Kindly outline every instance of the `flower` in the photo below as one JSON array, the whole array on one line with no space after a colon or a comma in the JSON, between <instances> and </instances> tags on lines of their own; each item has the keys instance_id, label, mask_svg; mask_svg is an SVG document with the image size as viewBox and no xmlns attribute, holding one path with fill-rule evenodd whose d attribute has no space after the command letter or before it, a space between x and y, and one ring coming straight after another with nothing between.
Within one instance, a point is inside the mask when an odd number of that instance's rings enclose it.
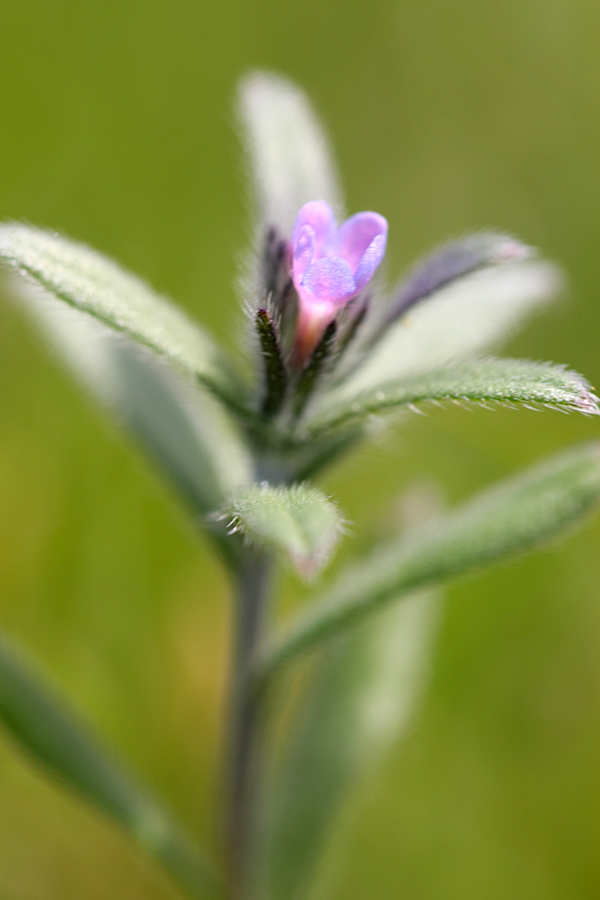
<instances>
[{"instance_id":1,"label":"flower","mask_svg":"<svg viewBox=\"0 0 600 900\"><path fill-rule=\"evenodd\" d=\"M345 305L363 290L372 278L384 255L387 241L388 224L385 218L375 212L363 212L353 215L338 228L331 208L325 201L313 201L304 205L297 216L292 235L292 277L299 299L294 348L296 363L303 363L314 349L327 325Z\"/></svg>"}]
</instances>

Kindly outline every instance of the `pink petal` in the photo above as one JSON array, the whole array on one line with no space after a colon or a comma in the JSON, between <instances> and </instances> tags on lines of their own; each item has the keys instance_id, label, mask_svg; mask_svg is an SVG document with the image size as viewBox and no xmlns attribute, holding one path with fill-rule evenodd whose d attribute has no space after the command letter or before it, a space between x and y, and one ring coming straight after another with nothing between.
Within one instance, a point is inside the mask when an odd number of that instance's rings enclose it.
<instances>
[{"instance_id":1,"label":"pink petal","mask_svg":"<svg viewBox=\"0 0 600 900\"><path fill-rule=\"evenodd\" d=\"M385 251L387 239L388 224L385 218L374 212L362 212L354 215L344 222L338 233L338 254L348 262L352 272L356 272L358 267L370 246L376 237L382 237L380 244L382 248L379 263Z\"/></svg>"},{"instance_id":2,"label":"pink petal","mask_svg":"<svg viewBox=\"0 0 600 900\"><path fill-rule=\"evenodd\" d=\"M357 291L360 291L371 279L375 271L379 265L385 253L386 245L386 239L385 235L379 234L373 240L362 257L354 276Z\"/></svg>"},{"instance_id":3,"label":"pink petal","mask_svg":"<svg viewBox=\"0 0 600 900\"><path fill-rule=\"evenodd\" d=\"M347 299L356 292L355 281L349 265L344 259L333 257L316 260L307 271L302 281L301 289L303 295L307 292L317 300L323 302L327 301L336 302ZM310 301L310 297L306 298Z\"/></svg>"},{"instance_id":4,"label":"pink petal","mask_svg":"<svg viewBox=\"0 0 600 900\"><path fill-rule=\"evenodd\" d=\"M336 241L336 224L334 215L330 206L323 201L311 201L301 208L295 221L292 237L292 247L295 256L297 243L305 226L310 226L315 234L315 254L316 258L334 254Z\"/></svg>"},{"instance_id":5,"label":"pink petal","mask_svg":"<svg viewBox=\"0 0 600 900\"><path fill-rule=\"evenodd\" d=\"M305 273L315 258L315 249L316 241L314 229L309 225L304 225L299 231L294 242L293 257L293 280L298 287Z\"/></svg>"}]
</instances>

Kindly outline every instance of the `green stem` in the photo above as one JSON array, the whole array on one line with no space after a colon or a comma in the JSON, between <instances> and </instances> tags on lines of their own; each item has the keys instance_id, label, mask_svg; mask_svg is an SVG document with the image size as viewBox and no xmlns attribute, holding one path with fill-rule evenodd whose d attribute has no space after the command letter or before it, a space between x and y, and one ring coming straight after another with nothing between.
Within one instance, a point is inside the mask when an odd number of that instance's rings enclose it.
<instances>
[{"instance_id":1,"label":"green stem","mask_svg":"<svg viewBox=\"0 0 600 900\"><path fill-rule=\"evenodd\" d=\"M251 887L251 860L253 852L252 842L258 827L257 819L260 776L261 699L253 689L251 677L255 653L262 639L271 567L270 559L259 551L247 551L237 573L237 591L235 615L234 656L228 766L227 770L225 834L226 846L226 861L231 892L235 900L247 900Z\"/></svg>"}]
</instances>

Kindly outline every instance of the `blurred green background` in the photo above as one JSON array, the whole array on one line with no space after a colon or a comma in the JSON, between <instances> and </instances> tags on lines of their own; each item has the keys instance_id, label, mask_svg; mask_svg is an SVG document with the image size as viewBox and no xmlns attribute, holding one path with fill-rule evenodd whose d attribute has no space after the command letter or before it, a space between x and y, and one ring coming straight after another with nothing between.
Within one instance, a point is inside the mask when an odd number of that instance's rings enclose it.
<instances>
[{"instance_id":1,"label":"blurred green background","mask_svg":"<svg viewBox=\"0 0 600 900\"><path fill-rule=\"evenodd\" d=\"M373 208L387 216L391 225L390 270L393 275L438 241L489 225L512 231L564 265L570 277L569 297L510 344L511 353L569 363L600 385L600 158L600 7L595 0L368 0L306 0L302 4L233 0L212 4L183 0L4 0L0 5L0 214L59 229L112 255L204 319L232 347L239 318L234 282L248 227L242 159L233 125L232 96L238 75L252 65L280 70L307 87L328 125L344 175L350 211ZM67 695L171 803L198 836L208 835L213 823L229 622L227 588L223 571L152 470L71 384L8 301L0 306L0 626L29 649ZM335 897L426 900L570 900L600 896L600 522L555 549L455 585L449 594L430 691L410 737L395 750L355 826ZM438 411L356 454L324 481L354 525L346 551L368 530L383 526L390 497L414 479L435 477L454 500L551 451L598 434L597 422L554 413ZM174 899L176 891L107 824L38 775L5 743L0 743L0 895L8 900Z\"/></svg>"}]
</instances>

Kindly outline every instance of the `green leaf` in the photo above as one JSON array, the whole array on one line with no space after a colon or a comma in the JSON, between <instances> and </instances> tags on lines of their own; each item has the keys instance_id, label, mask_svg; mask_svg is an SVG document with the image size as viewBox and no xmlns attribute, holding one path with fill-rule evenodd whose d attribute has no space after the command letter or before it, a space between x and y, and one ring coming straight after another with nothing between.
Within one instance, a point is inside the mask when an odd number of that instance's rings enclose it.
<instances>
[{"instance_id":1,"label":"green leaf","mask_svg":"<svg viewBox=\"0 0 600 900\"><path fill-rule=\"evenodd\" d=\"M220 405L208 395L199 391L147 351L92 319L64 305L37 289L19 282L16 286L34 321L68 367L97 399L111 412L118 424L124 426L157 464L195 514L203 517L220 508L231 493L251 480L251 462L247 451L234 425ZM229 546L221 529L217 534Z\"/></svg>"},{"instance_id":2,"label":"green leaf","mask_svg":"<svg viewBox=\"0 0 600 900\"><path fill-rule=\"evenodd\" d=\"M149 348L189 376L197 380L235 408L241 408L241 390L224 357L210 336L179 309L157 294L142 281L92 249L51 232L17 223L0 225L0 260L29 278L60 300L100 321L112 329Z\"/></svg>"},{"instance_id":3,"label":"green leaf","mask_svg":"<svg viewBox=\"0 0 600 900\"><path fill-rule=\"evenodd\" d=\"M326 648L316 664L304 697L288 730L283 762L270 787L270 811L266 835L267 875L267 897L279 900L299 900L309 894L316 876L328 875L335 848L331 846L333 835L355 809L357 796L366 779L371 779L383 754L404 732L426 682L428 663L439 612L439 597L431 592L420 592L385 611Z\"/></svg>"},{"instance_id":4,"label":"green leaf","mask_svg":"<svg viewBox=\"0 0 600 900\"><path fill-rule=\"evenodd\" d=\"M562 284L559 271L549 263L532 259L490 268L461 279L416 306L387 329L382 339L369 352L363 365L350 375L346 386L349 395L355 395L363 390L374 389L390 381L440 369L444 366L484 354L500 344L529 316L556 295Z\"/></svg>"},{"instance_id":5,"label":"green leaf","mask_svg":"<svg viewBox=\"0 0 600 900\"><path fill-rule=\"evenodd\" d=\"M239 112L250 160L260 222L267 227L276 226L283 236L290 236L297 213L306 202L317 199L326 201L341 215L343 206L337 181L335 167L326 137L306 95L296 86L282 77L266 72L253 72L240 85Z\"/></svg>"},{"instance_id":6,"label":"green leaf","mask_svg":"<svg viewBox=\"0 0 600 900\"><path fill-rule=\"evenodd\" d=\"M223 414L222 409L205 397L200 397L148 356L144 356L123 342L114 342L112 349L120 390L118 396L128 427L168 476L194 511L206 516L218 509L232 492L251 480L251 462L248 454L233 426Z\"/></svg>"},{"instance_id":7,"label":"green leaf","mask_svg":"<svg viewBox=\"0 0 600 900\"><path fill-rule=\"evenodd\" d=\"M264 647L259 659L256 673L259 681L300 653L318 645L401 595L417 588L442 582L450 578L530 550L557 536L576 523L600 502L600 443L592 443L564 453L496 486L409 539L392 541L375 552L370 558L349 568L330 589L314 601Z\"/></svg>"},{"instance_id":8,"label":"green leaf","mask_svg":"<svg viewBox=\"0 0 600 900\"><path fill-rule=\"evenodd\" d=\"M319 491L303 484L290 487L273 487L264 483L246 488L233 497L222 516L229 520L229 534L240 533L250 542L271 550L279 551L290 560L301 575L311 577L325 565L334 549L342 530L343 521L336 506Z\"/></svg>"},{"instance_id":9,"label":"green leaf","mask_svg":"<svg viewBox=\"0 0 600 900\"><path fill-rule=\"evenodd\" d=\"M588 414L599 414L597 399L583 377L563 367L551 364L509 359L482 359L451 366L413 378L383 384L375 390L365 391L351 397L343 390L329 394L305 424L302 430L311 437L318 437L334 428L359 423L369 416L386 411L421 403L454 400L459 402L537 404L568 411L576 411Z\"/></svg>"},{"instance_id":10,"label":"green leaf","mask_svg":"<svg viewBox=\"0 0 600 900\"><path fill-rule=\"evenodd\" d=\"M510 236L494 232L479 232L447 243L436 249L425 258L417 263L396 289L386 314L386 323L392 321L416 304L457 280L480 269L533 256L533 250Z\"/></svg>"},{"instance_id":11,"label":"green leaf","mask_svg":"<svg viewBox=\"0 0 600 900\"><path fill-rule=\"evenodd\" d=\"M158 860L189 893L198 900L221 897L221 892L197 850L170 817L121 767L112 756L45 683L44 678L25 663L20 654L3 639L0 643L0 722L34 762L120 824L138 846Z\"/></svg>"}]
</instances>

